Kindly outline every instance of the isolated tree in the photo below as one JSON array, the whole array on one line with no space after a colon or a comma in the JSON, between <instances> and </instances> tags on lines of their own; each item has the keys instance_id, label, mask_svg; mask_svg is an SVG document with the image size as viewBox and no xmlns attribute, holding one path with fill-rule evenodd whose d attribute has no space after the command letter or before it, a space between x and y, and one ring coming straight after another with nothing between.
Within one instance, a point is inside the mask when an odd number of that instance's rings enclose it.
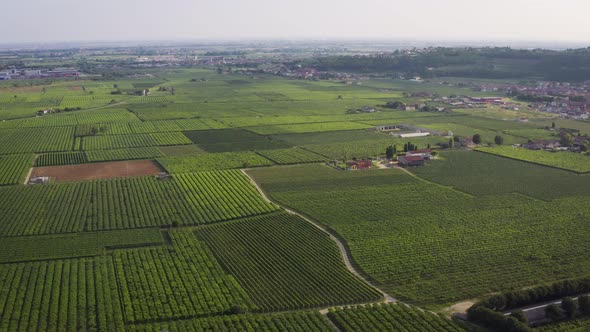
<instances>
[{"instance_id":1,"label":"isolated tree","mask_svg":"<svg viewBox=\"0 0 590 332\"><path fill-rule=\"evenodd\" d=\"M561 304L561 308L565 313L568 318L573 318L576 316L578 309L578 305L576 301L572 298L571 297L567 297L562 300Z\"/></svg>"},{"instance_id":2,"label":"isolated tree","mask_svg":"<svg viewBox=\"0 0 590 332\"><path fill-rule=\"evenodd\" d=\"M478 145L481 144L481 136L480 134L477 134L473 135L472 139L473 143Z\"/></svg>"},{"instance_id":3,"label":"isolated tree","mask_svg":"<svg viewBox=\"0 0 590 332\"><path fill-rule=\"evenodd\" d=\"M523 311L522 310L518 310L518 311L513 312L509 315L512 317L523 323L527 324L527 318Z\"/></svg>"},{"instance_id":4,"label":"isolated tree","mask_svg":"<svg viewBox=\"0 0 590 332\"><path fill-rule=\"evenodd\" d=\"M113 88L116 89L118 89L118 84L113 84Z\"/></svg>"},{"instance_id":5,"label":"isolated tree","mask_svg":"<svg viewBox=\"0 0 590 332\"><path fill-rule=\"evenodd\" d=\"M563 318L563 313L561 309L558 305L554 304L550 304L552 305L548 305L545 309L545 314L547 318L553 321L557 321Z\"/></svg>"},{"instance_id":6,"label":"isolated tree","mask_svg":"<svg viewBox=\"0 0 590 332\"><path fill-rule=\"evenodd\" d=\"M454 148L454 140L455 139L451 138L449 140L449 148Z\"/></svg>"},{"instance_id":7,"label":"isolated tree","mask_svg":"<svg viewBox=\"0 0 590 332\"><path fill-rule=\"evenodd\" d=\"M503 143L503 137L499 135L495 136L494 140L497 145L502 145Z\"/></svg>"},{"instance_id":8,"label":"isolated tree","mask_svg":"<svg viewBox=\"0 0 590 332\"><path fill-rule=\"evenodd\" d=\"M393 145L393 150L394 154L397 154L398 150L397 152L397 145Z\"/></svg>"},{"instance_id":9,"label":"isolated tree","mask_svg":"<svg viewBox=\"0 0 590 332\"><path fill-rule=\"evenodd\" d=\"M92 127L91 132L92 136L95 136L98 132L97 128L96 127Z\"/></svg>"},{"instance_id":10,"label":"isolated tree","mask_svg":"<svg viewBox=\"0 0 590 332\"><path fill-rule=\"evenodd\" d=\"M223 72L222 68L221 67L217 67L217 74L222 74Z\"/></svg>"},{"instance_id":11,"label":"isolated tree","mask_svg":"<svg viewBox=\"0 0 590 332\"><path fill-rule=\"evenodd\" d=\"M554 130L556 126L555 123L556 122L552 122L552 127Z\"/></svg>"},{"instance_id":12,"label":"isolated tree","mask_svg":"<svg viewBox=\"0 0 590 332\"><path fill-rule=\"evenodd\" d=\"M583 295L578 298L578 305L580 312L586 315L590 315L590 296L588 295Z\"/></svg>"}]
</instances>

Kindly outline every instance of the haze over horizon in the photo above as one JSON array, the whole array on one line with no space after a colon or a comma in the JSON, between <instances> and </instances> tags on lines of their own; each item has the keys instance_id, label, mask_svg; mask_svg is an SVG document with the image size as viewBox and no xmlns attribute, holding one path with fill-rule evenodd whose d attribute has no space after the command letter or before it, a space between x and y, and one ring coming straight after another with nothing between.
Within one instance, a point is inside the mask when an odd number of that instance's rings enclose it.
<instances>
[{"instance_id":1,"label":"haze over horizon","mask_svg":"<svg viewBox=\"0 0 590 332\"><path fill-rule=\"evenodd\" d=\"M44 43L73 41L192 40L338 39L377 40L465 40L485 42L494 40L572 42L590 44L590 25L586 21L586 13L590 11L590 3L583 0L565 0L558 3L547 0L499 0L492 2L479 2L464 0L419 0L411 2L392 0L367 0L363 2L330 0L318 1L305 0L293 1L252 0L247 2L232 0L215 2L205 1L171 0L166 2L150 0L121 2L113 0L90 2L67 0L44 1L26 0L3 5L5 16L0 23L0 43ZM30 22L44 22L42 28Z\"/></svg>"}]
</instances>

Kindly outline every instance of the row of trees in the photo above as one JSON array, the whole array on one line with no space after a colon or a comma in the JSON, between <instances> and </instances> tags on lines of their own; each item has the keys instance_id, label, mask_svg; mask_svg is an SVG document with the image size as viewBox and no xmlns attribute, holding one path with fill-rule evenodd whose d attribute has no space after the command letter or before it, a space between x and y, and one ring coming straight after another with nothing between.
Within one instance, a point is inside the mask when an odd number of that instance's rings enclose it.
<instances>
[{"instance_id":1,"label":"row of trees","mask_svg":"<svg viewBox=\"0 0 590 332\"><path fill-rule=\"evenodd\" d=\"M518 319L518 315L512 316L508 316L483 306L479 306L475 307L471 307L468 311L468 319L472 321L488 327L502 331L513 332L526 332L531 331L527 324Z\"/></svg>"},{"instance_id":2,"label":"row of trees","mask_svg":"<svg viewBox=\"0 0 590 332\"><path fill-rule=\"evenodd\" d=\"M428 49L411 55L398 52L366 56L337 56L321 57L306 61L303 65L308 66L313 66L322 71L373 72L402 73L406 76L419 76L427 78L439 76L494 78L541 76L544 80L559 81L584 81L590 76L590 49L578 49L562 51L538 50L518 50L507 48L446 48L442 47ZM522 67L522 58L530 61L531 65ZM301 62L296 62L291 65L301 64Z\"/></svg>"},{"instance_id":3,"label":"row of trees","mask_svg":"<svg viewBox=\"0 0 590 332\"><path fill-rule=\"evenodd\" d=\"M398 154L397 146L395 145L391 145L386 148L386 158L391 159L395 158L393 157ZM418 150L418 145L411 143L412 142L408 142L404 144L403 151L400 151L405 153L405 152ZM431 147L430 144L426 144L428 149Z\"/></svg>"},{"instance_id":4,"label":"row of trees","mask_svg":"<svg viewBox=\"0 0 590 332\"><path fill-rule=\"evenodd\" d=\"M476 134L472 136L472 139L473 143L478 145L482 143L482 137L480 134ZM498 135L497 134L494 138L494 143L498 145L502 145L504 143L504 139L502 136Z\"/></svg>"},{"instance_id":5,"label":"row of trees","mask_svg":"<svg viewBox=\"0 0 590 332\"><path fill-rule=\"evenodd\" d=\"M567 280L555 283L551 285L545 285L527 289L495 295L487 298L475 304L467 311L469 320L476 322L485 326L491 327L507 331L529 331L525 315L521 311L517 311L509 316L506 316L499 311L508 310L533 304L563 298L561 306L553 305L546 307L546 314L548 318L555 321L566 318L574 318L579 312L585 315L590 314L590 298L587 296L581 296L577 303L569 296L590 292L590 278Z\"/></svg>"},{"instance_id":6,"label":"row of trees","mask_svg":"<svg viewBox=\"0 0 590 332\"><path fill-rule=\"evenodd\" d=\"M551 285L544 285L526 289L491 296L477 303L472 307L482 306L494 310L502 311L546 301L554 300L569 296L586 293L590 292L590 278L567 280L555 283Z\"/></svg>"},{"instance_id":7,"label":"row of trees","mask_svg":"<svg viewBox=\"0 0 590 332\"><path fill-rule=\"evenodd\" d=\"M557 321L565 319L572 319L578 316L590 316L590 296L586 295L580 297L576 300L571 297L567 297L563 299L560 305L554 304L550 305L545 308L545 313L547 318L553 321Z\"/></svg>"}]
</instances>

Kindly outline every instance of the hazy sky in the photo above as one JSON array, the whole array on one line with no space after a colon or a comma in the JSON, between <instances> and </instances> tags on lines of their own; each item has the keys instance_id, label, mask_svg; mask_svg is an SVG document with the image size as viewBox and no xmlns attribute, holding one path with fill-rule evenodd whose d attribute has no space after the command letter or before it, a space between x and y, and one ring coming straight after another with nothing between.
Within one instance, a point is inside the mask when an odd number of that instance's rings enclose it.
<instances>
[{"instance_id":1,"label":"hazy sky","mask_svg":"<svg viewBox=\"0 0 590 332\"><path fill-rule=\"evenodd\" d=\"M238 39L361 39L488 40L534 40L590 42L590 0L338 0L140 0L3 0L0 24L0 43L30 42L81 41Z\"/></svg>"}]
</instances>

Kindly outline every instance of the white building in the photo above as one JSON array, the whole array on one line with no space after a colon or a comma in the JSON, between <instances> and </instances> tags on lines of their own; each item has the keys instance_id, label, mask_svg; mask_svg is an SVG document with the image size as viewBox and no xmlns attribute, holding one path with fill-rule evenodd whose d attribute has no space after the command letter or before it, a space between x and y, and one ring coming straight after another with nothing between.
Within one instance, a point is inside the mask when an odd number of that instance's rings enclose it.
<instances>
[{"instance_id":1,"label":"white building","mask_svg":"<svg viewBox=\"0 0 590 332\"><path fill-rule=\"evenodd\" d=\"M425 137L430 135L430 133L428 132L416 132L414 133L410 133L400 134L399 136L402 138L408 138L421 137Z\"/></svg>"}]
</instances>

